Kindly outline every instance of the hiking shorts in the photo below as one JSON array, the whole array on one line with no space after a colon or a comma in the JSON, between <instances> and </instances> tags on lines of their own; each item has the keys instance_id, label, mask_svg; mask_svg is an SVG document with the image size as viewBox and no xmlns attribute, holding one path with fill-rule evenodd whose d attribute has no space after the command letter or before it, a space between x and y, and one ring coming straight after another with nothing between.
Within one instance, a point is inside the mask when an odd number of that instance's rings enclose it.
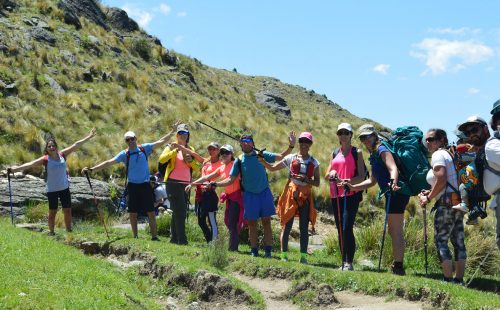
<instances>
[{"instance_id":1,"label":"hiking shorts","mask_svg":"<svg viewBox=\"0 0 500 310\"><path fill-rule=\"evenodd\" d=\"M128 183L127 187L129 196L128 203L128 213L138 213L138 211L142 210L146 212L150 212L154 211L153 195L153 190L149 182L145 182L147 183L142 183L138 184L134 183Z\"/></svg>"},{"instance_id":2,"label":"hiking shorts","mask_svg":"<svg viewBox=\"0 0 500 310\"><path fill-rule=\"evenodd\" d=\"M389 214L403 214L408 203L410 198L409 196L400 194L394 191L391 195L389 210ZM386 199L387 204L387 200L388 194L385 195Z\"/></svg>"},{"instance_id":3,"label":"hiking shorts","mask_svg":"<svg viewBox=\"0 0 500 310\"><path fill-rule=\"evenodd\" d=\"M47 194L49 205L49 210L57 210L58 208L58 198L61 202L61 204L63 209L67 208L71 208L71 197L69 187L64 190L52 192L47 192Z\"/></svg>"},{"instance_id":4,"label":"hiking shorts","mask_svg":"<svg viewBox=\"0 0 500 310\"><path fill-rule=\"evenodd\" d=\"M243 192L244 208L244 219L249 220L256 220L265 217L269 217L276 214L275 209L273 196L269 188L267 188L260 193Z\"/></svg>"}]
</instances>

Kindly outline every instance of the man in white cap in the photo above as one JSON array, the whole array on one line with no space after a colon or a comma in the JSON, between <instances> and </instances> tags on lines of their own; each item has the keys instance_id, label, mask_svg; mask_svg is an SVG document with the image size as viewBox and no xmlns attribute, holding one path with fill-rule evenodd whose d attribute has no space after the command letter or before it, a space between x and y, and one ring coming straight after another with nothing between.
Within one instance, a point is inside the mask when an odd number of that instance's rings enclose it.
<instances>
[{"instance_id":1,"label":"man in white cap","mask_svg":"<svg viewBox=\"0 0 500 310\"><path fill-rule=\"evenodd\" d=\"M128 210L130 217L131 226L134 238L138 238L137 218L139 210L145 211L148 216L152 239L154 241L158 241L155 215L153 201L153 190L150 184L150 173L148 165L148 158L154 148L165 144L176 131L178 123L174 123L171 131L156 142L137 145L137 138L135 133L131 131L127 131L124 135L124 139L128 146L128 149L123 150L114 157L90 168L86 167L81 171L84 174L104 169L118 163L123 163L126 167L126 177L128 181L127 187L128 191Z\"/></svg>"}]
</instances>

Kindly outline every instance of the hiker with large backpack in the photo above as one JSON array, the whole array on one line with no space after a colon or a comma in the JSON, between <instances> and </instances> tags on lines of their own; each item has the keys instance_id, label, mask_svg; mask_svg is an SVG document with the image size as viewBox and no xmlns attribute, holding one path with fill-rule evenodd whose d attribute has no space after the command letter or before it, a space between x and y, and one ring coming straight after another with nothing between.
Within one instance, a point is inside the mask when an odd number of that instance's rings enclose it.
<instances>
[{"instance_id":1,"label":"hiker with large backpack","mask_svg":"<svg viewBox=\"0 0 500 310\"><path fill-rule=\"evenodd\" d=\"M310 221L313 232L317 216L317 212L314 206L314 200L312 192L312 186L318 187L320 183L319 163L313 156L308 153L313 143L313 135L309 132L302 132L299 136L299 152L285 156L281 161L272 165L266 162L263 157L259 157L259 161L270 171L277 171L287 167L289 171L288 180L279 198L277 206L277 214L280 219L281 229L280 241L283 261L288 261L288 245L289 237L295 217L299 216L300 240L300 263L307 264L307 252L309 235L308 228Z\"/></svg>"},{"instance_id":2,"label":"hiker with large backpack","mask_svg":"<svg viewBox=\"0 0 500 310\"><path fill-rule=\"evenodd\" d=\"M49 138L46 143L44 156L30 162L18 166L14 166L7 169L8 174L29 169L38 166L43 165L45 168L47 191L47 196L49 204L49 213L48 220L49 234L54 235L55 220L58 208L58 200L60 200L63 211L66 231L71 232L72 228L71 197L69 186L70 186L69 178L67 170L67 162L65 158L78 149L86 142L96 135L96 130L94 127L87 136L68 147L59 151L57 143L54 138Z\"/></svg>"},{"instance_id":3,"label":"hiker with large backpack","mask_svg":"<svg viewBox=\"0 0 500 310\"><path fill-rule=\"evenodd\" d=\"M264 230L265 257L270 259L272 248L272 239L271 216L275 214L275 209L273 196L270 190L265 168L259 161L257 156L262 156L267 162L272 163L277 160L281 160L292 151L295 145L296 139L294 132L290 132L288 136L289 147L280 154L273 153L266 151L261 151L257 153L252 135L246 134L241 136L240 141L240 145L244 154L237 158L230 173L230 177L220 182L211 182L212 186L225 187L230 185L236 181L239 175L241 178L241 187L243 192L244 208L244 219L248 220L249 232L249 236L251 247L251 255L254 257L258 256L257 222L260 217Z\"/></svg>"},{"instance_id":4,"label":"hiker with large backpack","mask_svg":"<svg viewBox=\"0 0 500 310\"><path fill-rule=\"evenodd\" d=\"M355 184L346 183L349 187L351 191L362 191L378 183L379 187L386 198L386 222L388 223L389 233L392 240L392 252L394 261L392 267L393 274L400 275L405 275L403 264L405 245L403 226L404 228L404 212L410 197L410 193L401 193L403 184L400 181L400 176L396 162L395 157L386 145L381 143L381 139L373 125L369 124L364 124L359 129L358 137L370 153L369 161L372 168L370 177L361 183Z\"/></svg>"},{"instance_id":5,"label":"hiker with large backpack","mask_svg":"<svg viewBox=\"0 0 500 310\"><path fill-rule=\"evenodd\" d=\"M220 198L220 202L222 203L226 202L224 221L229 231L229 251L238 251L239 241L239 235L241 230L247 223L243 218L244 209L242 192L240 186L240 176L238 176L235 182L230 185L225 187L224 192L221 193ZM230 173L235 162L234 153L234 149L231 145L227 144L220 148L221 161L222 165L214 171L201 177L192 183L192 184L197 186L205 182L218 178L224 180L230 177Z\"/></svg>"},{"instance_id":6,"label":"hiker with large backpack","mask_svg":"<svg viewBox=\"0 0 500 310\"><path fill-rule=\"evenodd\" d=\"M163 151L159 158L159 172L163 177L166 184L166 189L169 196L171 211L172 209L172 218L170 231L171 235L170 242L175 244L186 245L188 244L185 228L185 224L188 208L188 195L185 191L186 186L192 181L192 172L198 170L205 159L195 152L193 148L189 146L190 133L188 124L179 124L176 128L176 142L168 144Z\"/></svg>"},{"instance_id":7,"label":"hiker with large backpack","mask_svg":"<svg viewBox=\"0 0 500 310\"><path fill-rule=\"evenodd\" d=\"M356 184L365 180L367 173L363 158L362 151L351 144L353 133L352 126L347 123L342 123L338 125L337 131L340 147L335 149L332 154L332 158L325 175L325 179L330 183L330 194L332 206L339 238L339 246L342 257L342 263L341 270L354 270L353 266L353 262L356 246L353 228L356 216L362 197L362 191L356 192L352 191L344 192L343 182L347 182L351 184ZM340 203L340 196L345 200L345 213L343 208ZM345 216L345 225L343 224Z\"/></svg>"},{"instance_id":8,"label":"hiker with large backpack","mask_svg":"<svg viewBox=\"0 0 500 310\"><path fill-rule=\"evenodd\" d=\"M138 140L136 134L131 131L127 131L124 135L124 141L128 147L120 152L114 157L98 164L90 168L86 167L82 169L82 174L92 173L109 167L118 163L123 163L126 168L126 189L128 192L128 210L133 237L138 239L138 212L145 211L148 215L152 239L154 241L158 241L153 198L153 189L150 184L150 173L148 164L148 160L154 148L158 147L166 143L174 133L176 131L173 130L155 142L151 143L138 144ZM177 123L172 126L177 126Z\"/></svg>"},{"instance_id":9,"label":"hiker with large backpack","mask_svg":"<svg viewBox=\"0 0 500 310\"><path fill-rule=\"evenodd\" d=\"M467 254L464 239L464 233L463 212L452 208L458 202L460 198L456 191L458 187L458 181L457 172L451 154L447 151L448 141L447 136L445 131L441 129L431 129L427 131L425 140L429 151L432 155L431 163L432 169L428 173L428 179L431 189L422 191L419 195L420 206L425 207L431 200L436 199L434 224L435 234L435 243L440 261L444 278L443 280L447 282L451 282L459 284L463 283L463 278L465 267ZM452 255L448 245L450 240L454 248L455 260L455 276L453 279Z\"/></svg>"},{"instance_id":10,"label":"hiker with large backpack","mask_svg":"<svg viewBox=\"0 0 500 310\"><path fill-rule=\"evenodd\" d=\"M485 154L487 165L486 169L484 171L483 182L484 180L484 188L487 193L494 196L490 207L495 209L497 223L496 224L496 239L498 248L500 248L500 99L494 103L491 113L492 115L490 124L494 134L487 142L485 146Z\"/></svg>"}]
</instances>

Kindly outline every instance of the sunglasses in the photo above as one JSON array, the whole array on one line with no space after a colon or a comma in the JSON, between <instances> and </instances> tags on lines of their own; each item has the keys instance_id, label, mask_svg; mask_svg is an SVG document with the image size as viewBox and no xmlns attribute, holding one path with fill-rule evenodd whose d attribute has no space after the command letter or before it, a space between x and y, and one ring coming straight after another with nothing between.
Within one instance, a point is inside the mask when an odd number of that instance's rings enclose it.
<instances>
[{"instance_id":1,"label":"sunglasses","mask_svg":"<svg viewBox=\"0 0 500 310\"><path fill-rule=\"evenodd\" d=\"M208 151L212 151L219 150L218 148L212 147L208 147Z\"/></svg>"},{"instance_id":2,"label":"sunglasses","mask_svg":"<svg viewBox=\"0 0 500 310\"><path fill-rule=\"evenodd\" d=\"M229 151L225 150L221 150L220 153L222 155L229 155L232 153Z\"/></svg>"},{"instance_id":3,"label":"sunglasses","mask_svg":"<svg viewBox=\"0 0 500 310\"><path fill-rule=\"evenodd\" d=\"M240 141L240 142L245 143L251 143L254 141L250 139L243 139L241 140Z\"/></svg>"},{"instance_id":4,"label":"sunglasses","mask_svg":"<svg viewBox=\"0 0 500 310\"><path fill-rule=\"evenodd\" d=\"M350 132L347 130L339 130L337 133L338 136L343 135L350 135Z\"/></svg>"},{"instance_id":5,"label":"sunglasses","mask_svg":"<svg viewBox=\"0 0 500 310\"><path fill-rule=\"evenodd\" d=\"M428 143L430 143L438 140L437 139L436 137L435 137L429 137L424 140Z\"/></svg>"},{"instance_id":6,"label":"sunglasses","mask_svg":"<svg viewBox=\"0 0 500 310\"><path fill-rule=\"evenodd\" d=\"M478 134L480 132L481 128L482 127L476 126L473 127L469 130L465 130L462 132L466 135L465 136L469 137L473 134Z\"/></svg>"},{"instance_id":7,"label":"sunglasses","mask_svg":"<svg viewBox=\"0 0 500 310\"><path fill-rule=\"evenodd\" d=\"M359 137L359 139L362 143L363 142L370 138L372 136L370 135L363 135Z\"/></svg>"},{"instance_id":8,"label":"sunglasses","mask_svg":"<svg viewBox=\"0 0 500 310\"><path fill-rule=\"evenodd\" d=\"M183 135L187 135L190 133L186 131L180 131L176 134Z\"/></svg>"},{"instance_id":9,"label":"sunglasses","mask_svg":"<svg viewBox=\"0 0 500 310\"><path fill-rule=\"evenodd\" d=\"M299 143L308 144L312 144L312 141L306 138L299 138Z\"/></svg>"},{"instance_id":10,"label":"sunglasses","mask_svg":"<svg viewBox=\"0 0 500 310\"><path fill-rule=\"evenodd\" d=\"M134 141L135 139L135 137L129 137L124 140L127 142Z\"/></svg>"},{"instance_id":11,"label":"sunglasses","mask_svg":"<svg viewBox=\"0 0 500 310\"><path fill-rule=\"evenodd\" d=\"M50 149L54 149L57 147L54 145L48 145L47 148Z\"/></svg>"}]
</instances>

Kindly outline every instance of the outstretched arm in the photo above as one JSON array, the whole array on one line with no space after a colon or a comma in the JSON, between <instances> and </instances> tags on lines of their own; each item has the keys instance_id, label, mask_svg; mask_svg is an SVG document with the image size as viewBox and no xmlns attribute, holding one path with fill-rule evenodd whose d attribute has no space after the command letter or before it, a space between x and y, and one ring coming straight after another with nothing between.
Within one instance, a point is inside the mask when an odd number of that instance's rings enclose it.
<instances>
[{"instance_id":1,"label":"outstretched arm","mask_svg":"<svg viewBox=\"0 0 500 310\"><path fill-rule=\"evenodd\" d=\"M76 151L79 147L92 138L96 135L96 128L93 128L87 136L82 139L77 141L72 145L62 150L61 153L62 153L66 156L70 155L72 152Z\"/></svg>"},{"instance_id":2,"label":"outstretched arm","mask_svg":"<svg viewBox=\"0 0 500 310\"><path fill-rule=\"evenodd\" d=\"M153 149L158 146L160 146L166 144L171 137L175 134L177 127L181 122L178 119L171 127L171 131L157 141L151 144Z\"/></svg>"},{"instance_id":3,"label":"outstretched arm","mask_svg":"<svg viewBox=\"0 0 500 310\"><path fill-rule=\"evenodd\" d=\"M23 171L30 168L41 165L43 164L44 156L27 163L23 164L19 166L14 166L7 168L7 172L10 173L14 173L19 171Z\"/></svg>"},{"instance_id":4,"label":"outstretched arm","mask_svg":"<svg viewBox=\"0 0 500 310\"><path fill-rule=\"evenodd\" d=\"M351 191L361 191L373 186L374 185L376 184L376 179L375 179L372 174L369 179L367 179L360 183L353 185L349 183L346 183Z\"/></svg>"},{"instance_id":5,"label":"outstretched arm","mask_svg":"<svg viewBox=\"0 0 500 310\"><path fill-rule=\"evenodd\" d=\"M276 160L280 161L281 160L287 155L290 154L295 146L296 142L296 136L294 131L291 131L288 136L288 140L289 144L288 148L280 154L277 154L276 156Z\"/></svg>"},{"instance_id":6,"label":"outstretched arm","mask_svg":"<svg viewBox=\"0 0 500 310\"><path fill-rule=\"evenodd\" d=\"M91 168L85 167L82 170L82 174L85 174L89 172L93 172L101 170L111 166L117 163L118 162L114 160L116 159L110 159L108 160L103 162Z\"/></svg>"},{"instance_id":7,"label":"outstretched arm","mask_svg":"<svg viewBox=\"0 0 500 310\"><path fill-rule=\"evenodd\" d=\"M259 156L258 157L259 162L268 170L271 171L278 171L286 167L286 166L282 161L272 164L268 163L263 157Z\"/></svg>"}]
</instances>

